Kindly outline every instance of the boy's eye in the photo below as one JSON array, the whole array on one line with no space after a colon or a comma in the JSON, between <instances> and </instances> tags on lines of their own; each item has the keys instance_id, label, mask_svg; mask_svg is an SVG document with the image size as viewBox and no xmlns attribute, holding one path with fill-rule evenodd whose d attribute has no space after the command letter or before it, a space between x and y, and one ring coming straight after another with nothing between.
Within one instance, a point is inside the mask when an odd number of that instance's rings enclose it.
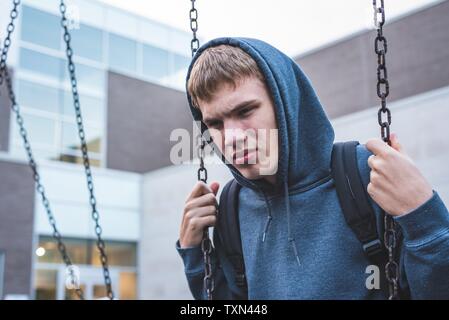
<instances>
[{"instance_id":1,"label":"boy's eye","mask_svg":"<svg viewBox=\"0 0 449 320\"><path fill-rule=\"evenodd\" d=\"M219 127L220 123L219 121L213 121L212 123L211 121L208 125L209 128L215 128Z\"/></svg>"},{"instance_id":2,"label":"boy's eye","mask_svg":"<svg viewBox=\"0 0 449 320\"><path fill-rule=\"evenodd\" d=\"M239 112L238 114L241 116L244 116L249 114L252 109L250 108L246 108L240 111Z\"/></svg>"}]
</instances>

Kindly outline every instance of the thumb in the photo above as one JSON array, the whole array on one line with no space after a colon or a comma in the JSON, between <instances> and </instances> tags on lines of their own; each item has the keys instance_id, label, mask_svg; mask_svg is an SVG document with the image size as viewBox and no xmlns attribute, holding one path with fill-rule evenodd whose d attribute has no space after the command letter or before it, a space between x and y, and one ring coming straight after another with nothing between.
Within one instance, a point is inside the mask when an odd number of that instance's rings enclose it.
<instances>
[{"instance_id":1,"label":"thumb","mask_svg":"<svg viewBox=\"0 0 449 320\"><path fill-rule=\"evenodd\" d=\"M219 189L220 186L218 182L212 182L210 185L210 187L212 190L215 196L216 194L217 196L217 193Z\"/></svg>"},{"instance_id":2,"label":"thumb","mask_svg":"<svg viewBox=\"0 0 449 320\"><path fill-rule=\"evenodd\" d=\"M393 148L399 152L405 154L406 154L405 150L399 142L398 137L396 133L392 133L390 136L391 146Z\"/></svg>"}]
</instances>

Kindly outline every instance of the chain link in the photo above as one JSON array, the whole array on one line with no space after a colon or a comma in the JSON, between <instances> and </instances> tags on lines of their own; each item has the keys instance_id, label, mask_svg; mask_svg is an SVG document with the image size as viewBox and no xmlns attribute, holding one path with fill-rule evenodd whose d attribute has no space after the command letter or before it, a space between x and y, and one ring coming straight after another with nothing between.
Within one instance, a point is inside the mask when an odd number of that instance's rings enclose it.
<instances>
[{"instance_id":1,"label":"chain link","mask_svg":"<svg viewBox=\"0 0 449 320\"><path fill-rule=\"evenodd\" d=\"M389 86L385 56L387 52L387 40L383 34L383 27L385 23L385 15L384 0L380 0L380 7L377 0L373 0L374 18L374 24L377 30L377 35L374 44L374 50L378 57L377 78L377 94L381 101L381 106L378 112L378 122L381 128L381 137L383 141L391 145L390 136L391 112L386 105L386 99L389 94ZM389 287L389 300L399 299L399 267L395 259L395 252L397 240L396 224L392 216L383 212L384 218L384 244L388 253L388 261L385 266L385 271L386 277Z\"/></svg>"},{"instance_id":2,"label":"chain link","mask_svg":"<svg viewBox=\"0 0 449 320\"><path fill-rule=\"evenodd\" d=\"M9 48L11 44L11 35L15 28L14 22L18 15L18 7L20 4L20 0L14 0L13 3L13 8L10 13L10 21L8 25L7 26L7 32L1 52L0 65L0 85L2 85L4 80L4 71L6 68L6 62L9 49Z\"/></svg>"},{"instance_id":3,"label":"chain link","mask_svg":"<svg viewBox=\"0 0 449 320\"><path fill-rule=\"evenodd\" d=\"M31 168L36 189L40 197L48 218L48 220L52 228L52 235L55 240L62 259L70 271L71 281L75 288L75 292L79 299L84 300L84 295L82 290L74 281L75 277L73 269L73 265L69 256L65 245L56 224L56 220L51 209L49 200L46 195L44 187L42 184L37 164L35 160L29 140L27 132L24 125L24 120L21 114L20 107L17 102L13 87L12 80L6 63L8 50L11 43L11 35L14 30L14 21L18 15L18 7L20 4L20 0L13 0L13 8L10 15L11 20L7 28L7 36L4 42L4 46L2 50L0 65L0 85L5 81L8 95L11 104L11 108L15 114L16 123L18 124L19 130L28 159L29 168Z\"/></svg>"},{"instance_id":4,"label":"chain link","mask_svg":"<svg viewBox=\"0 0 449 320\"><path fill-rule=\"evenodd\" d=\"M191 41L191 45L192 57L194 56L200 45L199 40L196 35L196 33L198 29L198 23L197 21L198 17L198 13L195 7L195 0L191 0L192 6L189 13L190 21L190 27L193 34L192 40Z\"/></svg>"},{"instance_id":5,"label":"chain link","mask_svg":"<svg viewBox=\"0 0 449 320\"><path fill-rule=\"evenodd\" d=\"M93 178L88 155L88 150L86 140L86 136L83 124L80 103L80 99L77 86L77 80L75 70L75 65L73 61L73 50L71 46L71 36L69 32L69 21L66 16L66 10L67 8L63 0L61 0L59 8L61 15L61 24L64 33L63 37L66 47L66 53L71 84L73 101L78 129L78 134L80 139L83 162L89 194L89 201L92 211L91 215L95 225L94 229L97 237L96 244L100 254L100 260L102 265L104 280L108 296L111 301L114 297L106 252L105 248L105 244L102 238L102 229L99 223L99 213L97 209L97 203L94 190Z\"/></svg>"},{"instance_id":6,"label":"chain link","mask_svg":"<svg viewBox=\"0 0 449 320\"><path fill-rule=\"evenodd\" d=\"M214 289L214 280L211 259L211 255L213 248L208 229L207 227L203 232L203 236L201 244L205 269L205 275L203 281L204 288L208 300L212 300L213 296L212 296ZM189 12L190 26L193 36L191 42L191 46L192 58L199 48L200 45L199 40L196 35L198 28L198 12L195 7L195 0L191 0L192 6ZM200 166L197 172L198 180L207 183L207 170L204 165L205 150L206 144L204 138L201 134L199 137L200 141L198 149L198 154L200 162Z\"/></svg>"}]
</instances>

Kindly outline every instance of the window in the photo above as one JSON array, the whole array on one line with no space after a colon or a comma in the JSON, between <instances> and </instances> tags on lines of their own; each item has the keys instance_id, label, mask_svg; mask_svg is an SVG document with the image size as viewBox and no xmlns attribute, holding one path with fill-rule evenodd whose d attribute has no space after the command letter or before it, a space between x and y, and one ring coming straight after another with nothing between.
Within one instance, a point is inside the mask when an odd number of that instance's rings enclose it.
<instances>
[{"instance_id":1,"label":"window","mask_svg":"<svg viewBox=\"0 0 449 320\"><path fill-rule=\"evenodd\" d=\"M73 264L87 264L89 259L88 246L86 240L78 239L64 239L64 243L66 246L67 252ZM49 237L40 237L39 244L38 248L41 250L41 254L38 255L38 262L53 263L63 263L60 254L58 250L57 243L53 238Z\"/></svg>"},{"instance_id":2,"label":"window","mask_svg":"<svg viewBox=\"0 0 449 320\"><path fill-rule=\"evenodd\" d=\"M62 35L59 17L40 10L35 9L27 6L23 6L23 11L21 36L22 40L43 46L50 48L60 50Z\"/></svg>"},{"instance_id":3,"label":"window","mask_svg":"<svg viewBox=\"0 0 449 320\"><path fill-rule=\"evenodd\" d=\"M35 298L38 300L52 300L56 299L57 270L49 270L43 269L41 270L37 270L36 274L35 283Z\"/></svg>"},{"instance_id":4,"label":"window","mask_svg":"<svg viewBox=\"0 0 449 320\"><path fill-rule=\"evenodd\" d=\"M136 72L137 62L137 43L134 41L120 36L115 34L109 33L109 65L113 68L120 70L132 72Z\"/></svg>"},{"instance_id":5,"label":"window","mask_svg":"<svg viewBox=\"0 0 449 320\"><path fill-rule=\"evenodd\" d=\"M61 258L58 250L56 241L50 236L40 236L38 246L36 251L37 259L37 267L35 279L35 287L36 299L78 299L74 290L70 290L66 289L65 279L66 269ZM101 264L95 239L65 238L64 242L73 264L79 268L80 274L80 285L87 299L94 299L106 296L104 281L101 269ZM106 248L111 279L115 287L117 297L122 300L129 299L136 299L137 295L137 275L136 271L137 261L137 246L135 242L119 241L105 241Z\"/></svg>"},{"instance_id":6,"label":"window","mask_svg":"<svg viewBox=\"0 0 449 320\"><path fill-rule=\"evenodd\" d=\"M105 241L106 248L108 255L108 261L110 265L115 266L136 266L137 262L136 254L136 244L131 242L125 242ZM92 255L92 264L94 265L101 266L101 263L95 243L92 243L92 250L95 254Z\"/></svg>"},{"instance_id":7,"label":"window","mask_svg":"<svg viewBox=\"0 0 449 320\"><path fill-rule=\"evenodd\" d=\"M67 238L63 240L66 245L68 254L71 258L73 263L86 265L101 266L98 250L96 246L96 241L92 239L83 239ZM136 267L137 262L137 252L136 243L132 242L105 241L106 248L108 256L108 262L110 266ZM49 263L63 263L57 248L57 243L50 237L42 236L40 237L38 247L44 249L42 254L38 256L38 262Z\"/></svg>"},{"instance_id":8,"label":"window","mask_svg":"<svg viewBox=\"0 0 449 320\"><path fill-rule=\"evenodd\" d=\"M96 90L103 93L105 86L105 72L99 69L81 64L77 63L75 64L78 88L81 89L85 88L92 89ZM70 84L70 78L68 70L64 64L63 79L67 86Z\"/></svg>"},{"instance_id":9,"label":"window","mask_svg":"<svg viewBox=\"0 0 449 320\"><path fill-rule=\"evenodd\" d=\"M174 54L174 64L173 69L174 67L174 73L178 73L180 71L187 71L187 69L190 63L191 59L190 57L183 56L178 54Z\"/></svg>"},{"instance_id":10,"label":"window","mask_svg":"<svg viewBox=\"0 0 449 320\"><path fill-rule=\"evenodd\" d=\"M165 50L148 45L144 44L143 47L143 73L147 76L156 80L162 80L161 78L168 76L169 72L169 52Z\"/></svg>"},{"instance_id":11,"label":"window","mask_svg":"<svg viewBox=\"0 0 449 320\"><path fill-rule=\"evenodd\" d=\"M71 150L81 150L77 124L74 123L62 122L62 153L67 153L64 151ZM99 153L101 149L101 131L91 128L84 126L87 147L89 152Z\"/></svg>"},{"instance_id":12,"label":"window","mask_svg":"<svg viewBox=\"0 0 449 320\"><path fill-rule=\"evenodd\" d=\"M120 299L123 300L135 300L136 298L137 287L136 282L136 273L134 272L121 272L120 275L119 286L120 284Z\"/></svg>"},{"instance_id":13,"label":"window","mask_svg":"<svg viewBox=\"0 0 449 320\"><path fill-rule=\"evenodd\" d=\"M45 148L48 149L55 149L55 134L56 124L55 120L46 117L30 114L23 112L24 123L30 143L39 149ZM18 132L17 124L15 124L15 134L14 138L17 145L21 145L22 142L20 134Z\"/></svg>"},{"instance_id":14,"label":"window","mask_svg":"<svg viewBox=\"0 0 449 320\"><path fill-rule=\"evenodd\" d=\"M80 94L80 99L82 110L82 114L83 120L87 123L94 123L100 125L103 121L103 99L92 96L83 94ZM72 91L65 91L64 94L63 111L63 115L67 116L71 119L75 119L74 117L75 113L73 103Z\"/></svg>"},{"instance_id":15,"label":"window","mask_svg":"<svg viewBox=\"0 0 449 320\"><path fill-rule=\"evenodd\" d=\"M33 51L28 49L22 48L20 51L20 67L24 69L43 76L55 78L56 80L60 80L62 75L62 69L64 65L61 59Z\"/></svg>"},{"instance_id":16,"label":"window","mask_svg":"<svg viewBox=\"0 0 449 320\"><path fill-rule=\"evenodd\" d=\"M54 88L23 80L18 80L18 93L20 97L20 105L30 108L56 113L59 111L59 107L60 91Z\"/></svg>"},{"instance_id":17,"label":"window","mask_svg":"<svg viewBox=\"0 0 449 320\"><path fill-rule=\"evenodd\" d=\"M71 30L72 38L72 46L74 49L74 53L79 56L100 62L103 60L103 35L102 31L96 28L81 24L79 29L75 29Z\"/></svg>"}]
</instances>

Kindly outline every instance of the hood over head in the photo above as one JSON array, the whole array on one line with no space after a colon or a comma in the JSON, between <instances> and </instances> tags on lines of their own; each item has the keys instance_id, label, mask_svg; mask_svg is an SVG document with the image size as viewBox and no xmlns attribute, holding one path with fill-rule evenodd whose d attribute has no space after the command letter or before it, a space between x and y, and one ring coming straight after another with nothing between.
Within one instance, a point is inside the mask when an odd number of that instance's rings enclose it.
<instances>
[{"instance_id":1,"label":"hood over head","mask_svg":"<svg viewBox=\"0 0 449 320\"><path fill-rule=\"evenodd\" d=\"M222 45L230 45L240 48L255 60L265 79L275 106L275 111L278 128L279 150L279 159L276 180L276 186L270 186L264 179L250 180L242 176L232 164L227 164L236 180L242 185L266 193L276 193L280 192L284 194L287 214L290 217L290 207L288 195L288 189L308 186L330 174L331 156L334 139L334 132L330 122L317 96L308 79L295 61L274 47L260 40L247 38L236 38L226 37L212 40L200 47L196 53L189 67L186 84L189 80L192 68L196 60L207 48ZM193 117L196 121L201 121L201 133L208 129L203 122L201 112L193 106L191 98L187 91L188 100ZM289 240L292 244L299 264L296 246L290 230L290 219L288 219ZM271 219L271 213L269 208L266 230ZM223 154L218 155L224 160Z\"/></svg>"}]
</instances>

